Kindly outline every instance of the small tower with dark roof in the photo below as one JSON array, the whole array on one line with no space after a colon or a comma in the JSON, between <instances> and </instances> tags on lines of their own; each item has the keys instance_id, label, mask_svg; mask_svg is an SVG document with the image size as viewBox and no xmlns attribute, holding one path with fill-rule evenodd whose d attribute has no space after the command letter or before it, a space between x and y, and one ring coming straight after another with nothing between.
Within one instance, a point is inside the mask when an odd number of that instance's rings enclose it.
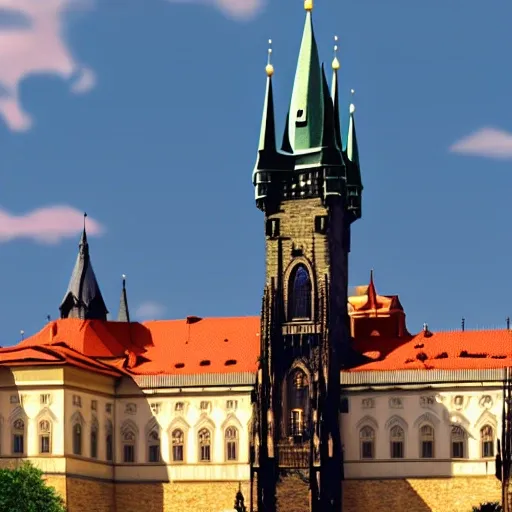
<instances>
[{"instance_id":1,"label":"small tower with dark roof","mask_svg":"<svg viewBox=\"0 0 512 512\"><path fill-rule=\"evenodd\" d=\"M97 319L106 321L108 312L95 275L91 264L85 224L79 244L79 252L66 293L59 308L61 318Z\"/></svg>"}]
</instances>

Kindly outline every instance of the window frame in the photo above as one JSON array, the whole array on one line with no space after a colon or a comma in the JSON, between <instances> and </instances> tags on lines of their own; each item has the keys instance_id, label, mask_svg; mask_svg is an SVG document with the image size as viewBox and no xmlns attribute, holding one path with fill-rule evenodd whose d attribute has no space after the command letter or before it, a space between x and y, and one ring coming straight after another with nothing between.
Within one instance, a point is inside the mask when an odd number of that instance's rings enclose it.
<instances>
[{"instance_id":1,"label":"window frame","mask_svg":"<svg viewBox=\"0 0 512 512\"><path fill-rule=\"evenodd\" d=\"M375 459L375 450L376 442L375 444L376 434L375 429L369 425L364 425L360 428L359 433L360 455L360 460L371 460ZM371 447L371 456L365 456L365 445ZM363 436L364 431L371 432L371 436Z\"/></svg>"},{"instance_id":2,"label":"window frame","mask_svg":"<svg viewBox=\"0 0 512 512\"><path fill-rule=\"evenodd\" d=\"M495 430L491 424L485 424L480 430L480 440L481 458L489 459L490 458L494 458L495 454L494 446L495 440ZM491 432L489 433L491 434L483 432L487 430ZM486 453L489 448L490 448L490 453Z\"/></svg>"},{"instance_id":3,"label":"window frame","mask_svg":"<svg viewBox=\"0 0 512 512\"><path fill-rule=\"evenodd\" d=\"M212 433L210 429L206 427L202 427L198 432L197 436L198 444L198 459L199 463L208 463L212 462ZM202 441L204 434L207 434L206 438L207 442ZM208 457L205 457L207 453Z\"/></svg>"},{"instance_id":4,"label":"window frame","mask_svg":"<svg viewBox=\"0 0 512 512\"><path fill-rule=\"evenodd\" d=\"M171 460L172 462L181 464L185 463L185 456L186 434L184 429L179 427L175 427L171 432ZM175 456L177 452L175 452L175 448L181 448L181 458L176 458ZM175 444L175 440L179 438L174 435L178 432L181 433L181 442Z\"/></svg>"},{"instance_id":5,"label":"window frame","mask_svg":"<svg viewBox=\"0 0 512 512\"><path fill-rule=\"evenodd\" d=\"M465 429L459 425L451 425L450 440L450 457L453 459L463 459L467 458L467 433ZM462 446L461 455L455 455L455 444ZM454 431L456 430L459 432L455 435Z\"/></svg>"},{"instance_id":6,"label":"window frame","mask_svg":"<svg viewBox=\"0 0 512 512\"><path fill-rule=\"evenodd\" d=\"M39 455L45 456L52 454L52 434L53 426L51 421L45 418L38 421L38 447ZM47 439L48 446L48 450L44 450L43 441ZM47 429L45 424L49 424Z\"/></svg>"},{"instance_id":7,"label":"window frame","mask_svg":"<svg viewBox=\"0 0 512 512\"><path fill-rule=\"evenodd\" d=\"M400 425L396 424L391 427L389 431L390 451L390 459L405 459L405 429ZM395 447L397 449L395 452ZM398 433L401 432L401 435Z\"/></svg>"},{"instance_id":8,"label":"window frame","mask_svg":"<svg viewBox=\"0 0 512 512\"><path fill-rule=\"evenodd\" d=\"M420 442L419 450L419 454L421 459L435 459L435 428L430 423L425 423L420 426L419 431L419 444ZM426 443L430 443L430 455L424 453L429 451L424 449L424 448L429 445ZM426 433L424 429L430 429L430 433Z\"/></svg>"},{"instance_id":9,"label":"window frame","mask_svg":"<svg viewBox=\"0 0 512 512\"><path fill-rule=\"evenodd\" d=\"M228 462L234 462L238 461L239 457L239 429L233 425L231 425L226 428L224 432L225 450L225 460ZM232 433L234 435L228 435Z\"/></svg>"},{"instance_id":10,"label":"window frame","mask_svg":"<svg viewBox=\"0 0 512 512\"><path fill-rule=\"evenodd\" d=\"M27 430L26 421L24 418L16 418L11 425L11 433L12 431L11 440L12 442L11 449L13 456L18 457L23 457L26 453L26 434Z\"/></svg>"}]
</instances>

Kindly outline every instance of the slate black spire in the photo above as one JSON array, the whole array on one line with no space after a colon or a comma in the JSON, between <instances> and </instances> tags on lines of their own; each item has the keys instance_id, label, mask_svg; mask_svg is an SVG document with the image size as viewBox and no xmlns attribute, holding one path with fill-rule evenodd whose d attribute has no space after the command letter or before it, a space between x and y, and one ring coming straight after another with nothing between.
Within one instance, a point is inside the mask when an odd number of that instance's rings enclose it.
<instances>
[{"instance_id":1,"label":"slate black spire","mask_svg":"<svg viewBox=\"0 0 512 512\"><path fill-rule=\"evenodd\" d=\"M85 226L85 220L86 214L84 214L84 227L79 245L79 252L65 296L59 308L60 310L61 318L72 318L89 319L106 320L108 312L92 267L90 259L89 248Z\"/></svg>"},{"instance_id":2,"label":"slate black spire","mask_svg":"<svg viewBox=\"0 0 512 512\"><path fill-rule=\"evenodd\" d=\"M126 285L126 277L123 273L122 280L122 287L118 317L118 322L130 322L130 318L127 298Z\"/></svg>"}]
</instances>

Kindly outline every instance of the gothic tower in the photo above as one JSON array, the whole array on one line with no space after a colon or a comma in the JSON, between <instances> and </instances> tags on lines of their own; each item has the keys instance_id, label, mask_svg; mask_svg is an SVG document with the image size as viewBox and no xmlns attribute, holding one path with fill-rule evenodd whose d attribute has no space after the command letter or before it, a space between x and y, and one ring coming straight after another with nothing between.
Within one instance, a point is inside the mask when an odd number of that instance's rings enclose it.
<instances>
[{"instance_id":1,"label":"gothic tower","mask_svg":"<svg viewBox=\"0 0 512 512\"><path fill-rule=\"evenodd\" d=\"M351 364L350 336L347 310L348 266L351 224L360 217L362 188L353 114L355 108L351 105L346 145L343 149L338 106L338 58L332 62L333 77L331 91L320 62L312 22L313 1L305 0L306 17L291 100L281 150L276 147L272 79L275 70L269 60L266 68L267 83L257 161L253 175L257 207L264 212L266 248L266 279L262 306L260 362L255 392L251 458L251 471L254 493L253 507L260 512L295 510L341 512L342 450L340 438L340 370ZM305 506L301 506L296 482L305 488ZM294 478L295 484L286 486Z\"/></svg>"}]
</instances>

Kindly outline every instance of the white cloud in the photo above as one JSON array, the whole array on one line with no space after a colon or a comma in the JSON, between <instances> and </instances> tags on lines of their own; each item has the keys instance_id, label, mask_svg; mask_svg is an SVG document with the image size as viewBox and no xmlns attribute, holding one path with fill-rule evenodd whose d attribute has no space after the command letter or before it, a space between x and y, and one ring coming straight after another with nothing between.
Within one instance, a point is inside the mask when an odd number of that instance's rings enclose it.
<instances>
[{"instance_id":1,"label":"white cloud","mask_svg":"<svg viewBox=\"0 0 512 512\"><path fill-rule=\"evenodd\" d=\"M63 39L63 14L70 9L84 9L93 5L93 0L0 0L0 84L2 91L0 98L0 113L12 130L21 131L29 129L33 121L21 107L19 95L19 86L22 80L31 74L42 73L54 74L69 80L75 75L79 77L78 82L72 86L75 92L83 92L94 84L93 73L73 58Z\"/></svg>"},{"instance_id":2,"label":"white cloud","mask_svg":"<svg viewBox=\"0 0 512 512\"><path fill-rule=\"evenodd\" d=\"M71 207L54 205L37 209L22 215L14 215L0 208L0 243L7 242L17 239L28 239L44 243L58 243L63 239L76 236L83 228L83 212ZM100 235L104 230L100 223L87 216L87 233L91 235Z\"/></svg>"},{"instance_id":3,"label":"white cloud","mask_svg":"<svg viewBox=\"0 0 512 512\"><path fill-rule=\"evenodd\" d=\"M0 0L0 114L6 122L9 128L15 131L26 131L32 126L32 118L21 106L19 92L20 83L29 75L44 73L56 75L70 81L71 91L77 94L88 92L94 86L96 81L94 72L82 63L76 61L64 39L64 15L70 11L81 11L94 7L96 2L106 2L110 0ZM171 2L197 3L217 7L227 16L237 20L246 20L256 16L267 0L167 0ZM146 3L151 0L139 0Z\"/></svg>"},{"instance_id":4,"label":"white cloud","mask_svg":"<svg viewBox=\"0 0 512 512\"><path fill-rule=\"evenodd\" d=\"M135 313L136 318L140 320L151 320L160 319L164 315L166 310L165 306L155 302L151 301L146 301L141 304L136 308Z\"/></svg>"},{"instance_id":5,"label":"white cloud","mask_svg":"<svg viewBox=\"0 0 512 512\"><path fill-rule=\"evenodd\" d=\"M267 0L169 0L170 2L191 3L196 3L209 4L219 9L227 16L236 20L245 21L254 18L262 9L266 3Z\"/></svg>"},{"instance_id":6,"label":"white cloud","mask_svg":"<svg viewBox=\"0 0 512 512\"><path fill-rule=\"evenodd\" d=\"M462 154L499 159L512 159L512 133L502 130L489 127L485 127L462 139L453 144L450 148L451 152Z\"/></svg>"}]
</instances>

